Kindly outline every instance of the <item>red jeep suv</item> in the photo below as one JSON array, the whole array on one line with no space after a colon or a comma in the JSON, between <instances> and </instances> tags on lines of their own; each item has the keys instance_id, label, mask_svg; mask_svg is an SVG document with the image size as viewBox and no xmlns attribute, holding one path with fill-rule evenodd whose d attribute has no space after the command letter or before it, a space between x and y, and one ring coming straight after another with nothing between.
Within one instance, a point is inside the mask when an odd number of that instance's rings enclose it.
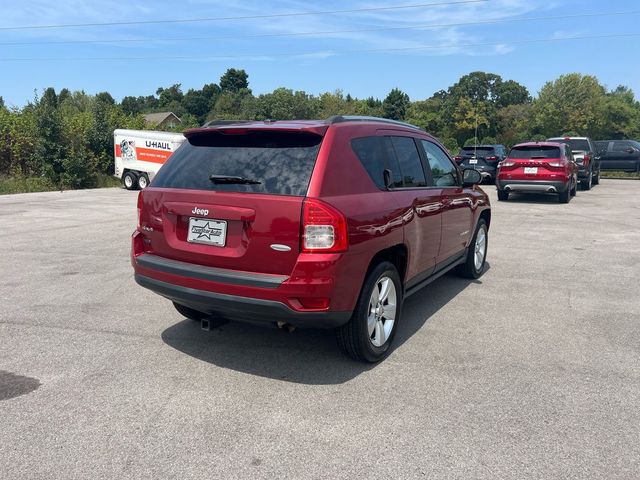
<instances>
[{"instance_id":1,"label":"red jeep suv","mask_svg":"<svg viewBox=\"0 0 640 480\"><path fill-rule=\"evenodd\" d=\"M559 203L568 203L571 197L577 195L578 167L575 161L570 147L564 143L552 142L531 142L515 145L511 150L506 159L499 164L497 178L498 200L508 200L510 192L530 192L558 194Z\"/></svg>"},{"instance_id":2,"label":"red jeep suv","mask_svg":"<svg viewBox=\"0 0 640 480\"><path fill-rule=\"evenodd\" d=\"M200 320L212 317L306 327L337 328L340 348L354 358L375 363L388 353L399 323L403 299L454 267L468 278L478 278L484 271L491 211L487 195L475 186L482 179L475 170L460 171L441 144L420 129L408 124L376 118L340 116L321 121L209 122L205 127L185 131L187 141L172 155L138 199L139 224L132 238L132 262L137 283L173 301L177 310L185 317Z\"/></svg>"}]
</instances>

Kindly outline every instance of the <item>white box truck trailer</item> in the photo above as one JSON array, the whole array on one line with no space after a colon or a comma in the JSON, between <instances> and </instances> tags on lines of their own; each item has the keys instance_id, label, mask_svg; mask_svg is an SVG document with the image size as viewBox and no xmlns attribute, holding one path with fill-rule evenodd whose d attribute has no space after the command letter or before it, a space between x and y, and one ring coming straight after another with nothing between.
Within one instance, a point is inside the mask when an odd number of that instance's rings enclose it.
<instances>
[{"instance_id":1,"label":"white box truck trailer","mask_svg":"<svg viewBox=\"0 0 640 480\"><path fill-rule=\"evenodd\" d=\"M186 140L182 134L154 131L115 129L114 134L114 149L115 163L114 176L121 179L125 188L130 190L143 189L147 186L159 169L176 149Z\"/></svg>"}]
</instances>

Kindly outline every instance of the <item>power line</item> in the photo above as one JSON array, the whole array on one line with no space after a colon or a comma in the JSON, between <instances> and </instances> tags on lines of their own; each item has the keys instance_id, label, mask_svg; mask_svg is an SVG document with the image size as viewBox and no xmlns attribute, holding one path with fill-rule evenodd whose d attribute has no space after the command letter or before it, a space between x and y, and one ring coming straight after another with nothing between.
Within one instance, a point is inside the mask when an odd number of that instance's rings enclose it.
<instances>
[{"instance_id":1,"label":"power line","mask_svg":"<svg viewBox=\"0 0 640 480\"><path fill-rule=\"evenodd\" d=\"M205 22L275 18L325 15L334 14L343 14L367 12L399 10L404 9L413 9L436 6L442 6L477 3L483 3L490 0L453 0L433 3L426 3L406 5L335 10L297 12L274 14L265 14L238 16L202 18L135 21L102 22L90 23L64 24L40 25L15 26L11 27L0 27L0 31L19 30L50 29L85 27L112 26L139 25L181 23L200 23Z\"/></svg>"},{"instance_id":2,"label":"power line","mask_svg":"<svg viewBox=\"0 0 640 480\"><path fill-rule=\"evenodd\" d=\"M361 29L306 32L277 33L242 35L191 37L168 37L159 39L155 38L119 39L81 40L22 42L0 42L1 46L51 45L78 44L92 44L133 43L143 43L153 41L191 41L260 38L310 36L349 33L365 33L383 31L394 31L444 28L504 23L530 21L555 20L612 16L624 16L639 15L639 10L622 12L605 12L547 16L493 19L479 21L442 24L426 24L410 26L392 27L376 27Z\"/></svg>"},{"instance_id":3,"label":"power line","mask_svg":"<svg viewBox=\"0 0 640 480\"><path fill-rule=\"evenodd\" d=\"M55 61L59 62L66 61L109 61L170 60L199 60L203 61L210 60L244 58L259 58L266 59L274 57L324 56L391 52L414 51L433 49L461 48L474 47L500 46L521 45L572 40L595 39L631 38L640 37L640 33L624 33L622 34L590 35L532 39L506 42L498 42L455 44L422 45L414 47L407 47L334 51L323 51L288 53L271 53L249 54L218 55L162 56L114 57L46 57L0 58L0 62Z\"/></svg>"}]
</instances>

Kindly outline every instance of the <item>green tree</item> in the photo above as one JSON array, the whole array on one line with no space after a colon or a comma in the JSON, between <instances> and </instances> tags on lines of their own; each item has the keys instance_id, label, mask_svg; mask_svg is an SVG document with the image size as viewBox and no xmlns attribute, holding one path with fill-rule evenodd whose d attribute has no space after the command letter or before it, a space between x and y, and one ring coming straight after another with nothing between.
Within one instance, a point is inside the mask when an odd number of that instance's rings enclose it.
<instances>
[{"instance_id":1,"label":"green tree","mask_svg":"<svg viewBox=\"0 0 640 480\"><path fill-rule=\"evenodd\" d=\"M186 111L186 113L196 118L198 123L203 123L207 115L211 108L210 103L210 99L200 90L195 90L191 89L183 96L182 105ZM181 118L184 124L185 119Z\"/></svg>"},{"instance_id":2,"label":"green tree","mask_svg":"<svg viewBox=\"0 0 640 480\"><path fill-rule=\"evenodd\" d=\"M531 117L533 116L531 103L510 105L497 111L497 142L509 147L513 146L514 144L523 142L529 139L532 133Z\"/></svg>"},{"instance_id":3,"label":"green tree","mask_svg":"<svg viewBox=\"0 0 640 480\"><path fill-rule=\"evenodd\" d=\"M534 104L534 122L538 133L548 136L558 135L565 131L571 130L578 132L582 135L595 137L602 128L602 113L605 100L605 89L594 76L574 73L563 75L554 81L548 82L542 88Z\"/></svg>"},{"instance_id":4,"label":"green tree","mask_svg":"<svg viewBox=\"0 0 640 480\"><path fill-rule=\"evenodd\" d=\"M494 91L495 93L495 104L496 108L503 108L511 105L530 104L532 100L528 90L526 87L513 80L509 80L507 81L501 81L495 85Z\"/></svg>"},{"instance_id":5,"label":"green tree","mask_svg":"<svg viewBox=\"0 0 640 480\"><path fill-rule=\"evenodd\" d=\"M439 135L445 130L446 122L442 115L443 101L441 98L435 98L433 97L426 100L412 102L407 111L406 120L410 123L418 126L433 134ZM450 135L448 138L451 139Z\"/></svg>"},{"instance_id":6,"label":"green tree","mask_svg":"<svg viewBox=\"0 0 640 480\"><path fill-rule=\"evenodd\" d=\"M303 91L295 91L284 88L278 88L271 93L259 96L256 103L256 116L260 119L284 120L299 119L312 119L316 114L318 105L316 99Z\"/></svg>"},{"instance_id":7,"label":"green tree","mask_svg":"<svg viewBox=\"0 0 640 480\"><path fill-rule=\"evenodd\" d=\"M113 105L109 102L108 98L96 96L88 125L74 125L75 132L81 132L86 135L88 142L87 151L90 150L100 171L106 173L111 171L113 167L113 134L114 126L109 121L109 112ZM76 152L82 152L83 150L76 146Z\"/></svg>"},{"instance_id":8,"label":"green tree","mask_svg":"<svg viewBox=\"0 0 640 480\"><path fill-rule=\"evenodd\" d=\"M603 101L601 113L602 123L596 138L611 139L640 138L640 105L635 99L633 91L627 87L619 86L614 90L607 93Z\"/></svg>"},{"instance_id":9,"label":"green tree","mask_svg":"<svg viewBox=\"0 0 640 480\"><path fill-rule=\"evenodd\" d=\"M43 171L53 182L58 183L63 169L63 161L65 154L63 146L61 126L61 119L58 109L58 99L55 90L49 86L44 92L42 98L37 101L37 127L38 137L37 154L43 163Z\"/></svg>"},{"instance_id":10,"label":"green tree","mask_svg":"<svg viewBox=\"0 0 640 480\"><path fill-rule=\"evenodd\" d=\"M393 88L384 100L382 106L384 117L395 120L404 120L410 101L409 96L397 88Z\"/></svg>"},{"instance_id":11,"label":"green tree","mask_svg":"<svg viewBox=\"0 0 640 480\"><path fill-rule=\"evenodd\" d=\"M222 92L238 92L241 90L249 88L248 75L245 70L241 69L230 68L221 76L220 83L220 88Z\"/></svg>"},{"instance_id":12,"label":"green tree","mask_svg":"<svg viewBox=\"0 0 640 480\"><path fill-rule=\"evenodd\" d=\"M142 112L145 106L145 101L144 97L125 96L122 100L121 107L124 113L129 114L137 114Z\"/></svg>"},{"instance_id":13,"label":"green tree","mask_svg":"<svg viewBox=\"0 0 640 480\"><path fill-rule=\"evenodd\" d=\"M207 120L226 120L230 119L233 120L246 119L248 118L243 118L246 114L247 110L250 110L253 103L253 96L249 90L244 89L237 92L232 92L226 91L221 93L217 99L213 109L208 115Z\"/></svg>"},{"instance_id":14,"label":"green tree","mask_svg":"<svg viewBox=\"0 0 640 480\"><path fill-rule=\"evenodd\" d=\"M168 109L176 104L181 104L183 97L183 93L181 89L181 84L175 84L170 87L166 88L161 87L157 89L156 94L159 98L159 103L158 107L161 109Z\"/></svg>"},{"instance_id":15,"label":"green tree","mask_svg":"<svg viewBox=\"0 0 640 480\"><path fill-rule=\"evenodd\" d=\"M89 140L95 129L94 119L91 112L78 112L72 116L66 117L63 122L65 142L67 146L67 153L62 162L63 169L60 174L60 183L67 188L88 188L96 186L98 166L98 159L91 146ZM106 100L103 96L101 100L96 100L96 105L104 105Z\"/></svg>"}]
</instances>

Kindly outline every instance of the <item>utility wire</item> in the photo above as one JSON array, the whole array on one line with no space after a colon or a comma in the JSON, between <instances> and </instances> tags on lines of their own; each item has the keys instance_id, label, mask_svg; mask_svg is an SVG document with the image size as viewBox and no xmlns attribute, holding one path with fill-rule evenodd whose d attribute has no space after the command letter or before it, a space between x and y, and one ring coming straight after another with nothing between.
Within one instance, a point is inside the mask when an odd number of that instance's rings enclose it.
<instances>
[{"instance_id":1,"label":"utility wire","mask_svg":"<svg viewBox=\"0 0 640 480\"><path fill-rule=\"evenodd\" d=\"M334 10L297 12L274 14L263 14L239 16L181 19L153 20L85 23L67 24L35 25L4 27L0 27L0 31L19 30L50 29L72 28L81 27L116 26L133 25L163 24L182 23L196 23L220 21L276 18L342 14L409 9L415 9L436 6L442 6L477 3L483 3L490 0L454 0L431 3L425 3L406 5Z\"/></svg>"},{"instance_id":2,"label":"utility wire","mask_svg":"<svg viewBox=\"0 0 640 480\"><path fill-rule=\"evenodd\" d=\"M458 27L516 22L552 20L556 19L560 20L582 18L613 16L630 16L640 14L640 10L635 11L587 13L577 14L546 16L494 19L470 22L439 24L428 24L394 27L376 27L360 29L305 32L256 34L220 36L214 37L209 36L199 37L173 37L159 38L117 39L83 40L52 41L18 42L0 42L2 46L51 45L76 44L144 43L155 41L167 42L180 41L193 41L237 39L308 36L350 33L366 33L384 31L395 31L428 29Z\"/></svg>"},{"instance_id":3,"label":"utility wire","mask_svg":"<svg viewBox=\"0 0 640 480\"><path fill-rule=\"evenodd\" d=\"M572 40L599 39L630 38L640 37L640 33L623 33L618 34L570 36L564 37L531 39L516 41L457 44L443 44L421 45L414 47L382 48L378 49L361 49L338 51L323 51L288 53L271 53L249 54L219 55L162 56L114 57L46 57L0 58L0 62L55 61L108 61L171 60L207 60L245 58L268 59L272 57L332 56L355 54L413 51L432 49L479 47L521 45Z\"/></svg>"}]
</instances>

